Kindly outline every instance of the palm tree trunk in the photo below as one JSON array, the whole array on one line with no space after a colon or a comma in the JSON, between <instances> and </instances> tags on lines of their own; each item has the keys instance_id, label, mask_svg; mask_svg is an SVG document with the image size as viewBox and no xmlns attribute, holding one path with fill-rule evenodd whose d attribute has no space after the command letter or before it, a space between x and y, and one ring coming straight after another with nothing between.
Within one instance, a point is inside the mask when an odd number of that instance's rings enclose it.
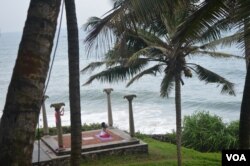
<instances>
[{"instance_id":1,"label":"palm tree trunk","mask_svg":"<svg viewBox=\"0 0 250 166\"><path fill-rule=\"evenodd\" d=\"M241 107L240 119L239 136L239 148L242 149L249 149L250 147L250 65L248 65L247 74L246 76L244 89L242 102Z\"/></svg>"},{"instance_id":2,"label":"palm tree trunk","mask_svg":"<svg viewBox=\"0 0 250 166\"><path fill-rule=\"evenodd\" d=\"M81 116L80 95L80 88L79 71L80 73L79 64L79 47L78 30L76 12L75 5L75 1L73 0L65 0L66 15L67 21L68 43L68 48L69 70L69 80L70 106L71 128L71 165L74 166L80 166L81 160L81 147L82 143L81 126Z\"/></svg>"},{"instance_id":3,"label":"palm tree trunk","mask_svg":"<svg viewBox=\"0 0 250 166\"><path fill-rule=\"evenodd\" d=\"M177 154L178 166L180 166L182 165L182 161L181 146L181 137L182 133L181 122L181 91L180 78L180 74L176 74L175 79L175 97L176 113L176 140L177 150Z\"/></svg>"},{"instance_id":4,"label":"palm tree trunk","mask_svg":"<svg viewBox=\"0 0 250 166\"><path fill-rule=\"evenodd\" d=\"M50 55L52 48L60 5L61 0L56 0L52 1L48 0L31 0L21 42L20 44L16 62L10 84L8 89L5 106L3 112L0 128L0 164L6 166L23 165L27 166L32 165L32 159L33 145L35 137L35 131L42 102L44 88L48 70L49 69Z\"/></svg>"},{"instance_id":5,"label":"palm tree trunk","mask_svg":"<svg viewBox=\"0 0 250 166\"><path fill-rule=\"evenodd\" d=\"M246 65L246 69L248 67L250 60L250 39L249 35L247 35L245 33L244 41L245 49L245 53ZM246 20L245 21L245 25L244 26L246 31L247 31L247 27L249 27L249 26Z\"/></svg>"},{"instance_id":6,"label":"palm tree trunk","mask_svg":"<svg viewBox=\"0 0 250 166\"><path fill-rule=\"evenodd\" d=\"M244 149L249 149L250 147L250 67L249 63L250 57L250 40L249 36L245 36L244 40L245 44L245 56L246 60L247 72L246 76L244 89L243 93L243 97L241 107L240 119L239 134L239 148ZM245 27L247 27L246 25L246 21L245 23Z\"/></svg>"}]
</instances>

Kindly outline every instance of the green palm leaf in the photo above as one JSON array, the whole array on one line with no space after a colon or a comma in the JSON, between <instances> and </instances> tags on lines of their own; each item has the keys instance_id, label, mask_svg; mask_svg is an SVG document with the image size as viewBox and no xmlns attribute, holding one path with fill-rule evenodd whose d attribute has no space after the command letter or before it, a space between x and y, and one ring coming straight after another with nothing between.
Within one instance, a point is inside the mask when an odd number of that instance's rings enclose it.
<instances>
[{"instance_id":1,"label":"green palm leaf","mask_svg":"<svg viewBox=\"0 0 250 166\"><path fill-rule=\"evenodd\" d=\"M151 60L154 61L161 61L162 57L163 54L166 53L167 50L165 48L161 47L154 46L151 46L143 48L142 49L132 54L130 58L128 60L128 65L135 63L138 59L140 59L141 56L147 57L147 58L150 62ZM157 58L159 59L156 59Z\"/></svg>"},{"instance_id":2,"label":"green palm leaf","mask_svg":"<svg viewBox=\"0 0 250 166\"><path fill-rule=\"evenodd\" d=\"M244 57L240 57L240 56L227 53L222 52L210 51L194 51L191 53L189 54L203 56L203 55L207 55L214 58L231 58L244 59Z\"/></svg>"},{"instance_id":3,"label":"green palm leaf","mask_svg":"<svg viewBox=\"0 0 250 166\"><path fill-rule=\"evenodd\" d=\"M137 33L136 36L141 39L148 45L155 45L163 47L166 46L166 43L162 42L164 41L159 38L159 37L152 33L142 29L137 29Z\"/></svg>"},{"instance_id":4,"label":"green palm leaf","mask_svg":"<svg viewBox=\"0 0 250 166\"><path fill-rule=\"evenodd\" d=\"M93 62L91 63L87 66L81 70L82 75L83 74L89 71L91 72L97 68L98 68L105 64L107 62L104 61L102 62Z\"/></svg>"},{"instance_id":5,"label":"green palm leaf","mask_svg":"<svg viewBox=\"0 0 250 166\"><path fill-rule=\"evenodd\" d=\"M220 31L217 30L219 29L210 29L210 27L217 23L220 18L225 18L228 14L226 10L227 8L223 3L221 0L210 0L208 1L203 1L200 5L199 10L197 10L190 15L179 27L177 32L173 38L173 42L176 43L177 41L184 42L191 42L195 39L199 39L205 31L206 32L209 28L210 30L210 34L213 40L219 39L220 35Z\"/></svg>"},{"instance_id":6,"label":"green palm leaf","mask_svg":"<svg viewBox=\"0 0 250 166\"><path fill-rule=\"evenodd\" d=\"M99 80L102 82L107 82L111 83L113 82L124 81L132 77L136 74L140 72L148 63L148 61L144 60L139 60L141 61L136 61L138 62L133 65L129 66L121 66L121 65L109 68L96 74L91 76L86 83L82 84L85 85L87 85L91 83L95 80Z\"/></svg>"},{"instance_id":7,"label":"green palm leaf","mask_svg":"<svg viewBox=\"0 0 250 166\"><path fill-rule=\"evenodd\" d=\"M170 71L168 70L164 76L164 77L161 83L160 95L163 97L167 97L165 96L169 97L169 95L172 89L173 89L174 83L174 74Z\"/></svg>"},{"instance_id":8,"label":"green palm leaf","mask_svg":"<svg viewBox=\"0 0 250 166\"><path fill-rule=\"evenodd\" d=\"M200 46L201 49L214 49L217 47L215 46L221 45L222 47L229 46L229 47L233 44L238 43L241 39L243 35L243 33L235 33L235 34L221 38L217 40L215 40Z\"/></svg>"},{"instance_id":9,"label":"green palm leaf","mask_svg":"<svg viewBox=\"0 0 250 166\"><path fill-rule=\"evenodd\" d=\"M110 10L104 18L100 19L96 17L93 18L89 20L89 22L85 24L85 29L88 28L89 32L87 36L84 41L86 44L87 49L90 53L90 50L93 49L94 44L96 48L100 47L105 49L105 45L111 45L114 39L114 33L118 31L124 31L119 29L124 29L125 24L122 23L120 18L124 17L124 19L128 25L128 19L125 19L125 12L129 1L124 1L124 3L120 3L120 6L116 6L111 10Z\"/></svg>"},{"instance_id":10,"label":"green palm leaf","mask_svg":"<svg viewBox=\"0 0 250 166\"><path fill-rule=\"evenodd\" d=\"M240 31L243 32L244 32L244 36L249 38L250 34L250 23L249 19L250 19L249 17L250 13L249 7L250 5L250 1L246 0L240 0L235 2L239 2L239 5L236 6L235 11L236 11L234 17L234 18L237 22L236 26L239 27L240 27Z\"/></svg>"},{"instance_id":11,"label":"green palm leaf","mask_svg":"<svg viewBox=\"0 0 250 166\"><path fill-rule=\"evenodd\" d=\"M147 24L152 22L153 19L154 21L156 17L160 15L157 14L162 13L169 12L171 16L173 13L174 6L177 6L177 2L180 1L184 1L182 0L169 1L163 0L159 0L155 1L149 0L131 0L131 8L133 8L134 14L135 17L140 21Z\"/></svg>"},{"instance_id":12,"label":"green palm leaf","mask_svg":"<svg viewBox=\"0 0 250 166\"><path fill-rule=\"evenodd\" d=\"M83 26L83 28L85 31L91 28L96 26L101 22L101 18L95 17L90 17L87 21Z\"/></svg>"},{"instance_id":13,"label":"green palm leaf","mask_svg":"<svg viewBox=\"0 0 250 166\"><path fill-rule=\"evenodd\" d=\"M227 32L231 30L231 29L229 28L233 26L229 24L231 23L228 18L224 18L222 19L218 19L216 23L216 20L215 23L212 25L208 25L208 27L204 28L201 32L200 36L197 38L193 38L191 42L194 43L203 43L212 42L221 38L221 34L224 34L221 32Z\"/></svg>"},{"instance_id":14,"label":"green palm leaf","mask_svg":"<svg viewBox=\"0 0 250 166\"><path fill-rule=\"evenodd\" d=\"M235 97L234 84L230 82L224 78L215 73L200 66L201 65L192 64L195 65L195 69L194 71L198 74L198 78L201 80L206 82L207 83L215 83L222 84L222 88L221 92L222 94L227 93L230 95L234 95Z\"/></svg>"},{"instance_id":15,"label":"green palm leaf","mask_svg":"<svg viewBox=\"0 0 250 166\"><path fill-rule=\"evenodd\" d=\"M134 81L140 79L142 76L147 75L151 75L156 76L157 72L161 73L159 72L163 71L161 69L163 64L159 64L157 65L156 65L141 72L135 76L127 83L126 87L130 86Z\"/></svg>"}]
</instances>

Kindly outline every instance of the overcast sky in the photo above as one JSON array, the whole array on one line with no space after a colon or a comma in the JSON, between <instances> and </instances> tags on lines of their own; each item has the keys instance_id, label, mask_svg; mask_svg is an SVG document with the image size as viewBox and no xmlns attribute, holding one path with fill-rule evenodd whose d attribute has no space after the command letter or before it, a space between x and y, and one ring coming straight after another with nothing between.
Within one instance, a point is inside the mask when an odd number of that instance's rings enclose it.
<instances>
[{"instance_id":1,"label":"overcast sky","mask_svg":"<svg viewBox=\"0 0 250 166\"><path fill-rule=\"evenodd\" d=\"M30 0L0 0L0 31L1 33L8 32L22 32L26 18ZM112 8L112 5L111 0L75 0L76 4L76 8L78 21L78 26L81 27L87 20L90 16L96 16L100 17L101 16L107 11ZM64 16L63 28L67 27L66 26L66 20Z\"/></svg>"}]
</instances>

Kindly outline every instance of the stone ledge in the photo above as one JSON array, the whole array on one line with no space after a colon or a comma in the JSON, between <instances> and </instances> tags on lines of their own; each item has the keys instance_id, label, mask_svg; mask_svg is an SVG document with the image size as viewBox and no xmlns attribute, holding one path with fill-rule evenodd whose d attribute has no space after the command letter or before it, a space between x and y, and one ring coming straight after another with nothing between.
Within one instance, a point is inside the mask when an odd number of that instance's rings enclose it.
<instances>
[{"instance_id":1,"label":"stone ledge","mask_svg":"<svg viewBox=\"0 0 250 166\"><path fill-rule=\"evenodd\" d=\"M105 144L105 142L88 146L83 146L82 156L83 159L95 159L104 156L114 155L139 154L147 154L148 152L148 145L142 141L138 139L134 138L131 138L128 133L125 132L118 129L109 129L113 132L118 135L123 139L119 141L107 142ZM37 140L34 144L33 159L32 158L33 164L35 166L59 166L57 165L63 166L67 166L69 165L70 155L70 150L69 148L67 153L63 153L60 155L56 154L52 147L47 145L44 141L40 141L40 161L38 164L38 142ZM48 140L52 141L51 145L55 148L57 146L56 142L54 142L55 139L50 136L45 136Z\"/></svg>"}]
</instances>

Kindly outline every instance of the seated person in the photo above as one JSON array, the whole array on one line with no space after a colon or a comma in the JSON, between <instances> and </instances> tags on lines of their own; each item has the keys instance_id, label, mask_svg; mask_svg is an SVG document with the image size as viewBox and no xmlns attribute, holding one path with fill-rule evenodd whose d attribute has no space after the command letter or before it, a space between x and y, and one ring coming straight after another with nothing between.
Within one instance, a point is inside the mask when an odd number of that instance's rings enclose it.
<instances>
[{"instance_id":1,"label":"seated person","mask_svg":"<svg viewBox=\"0 0 250 166\"><path fill-rule=\"evenodd\" d=\"M101 138L109 138L110 137L110 133L109 135L107 131L106 132L107 124L106 126L105 122L102 122L101 124L102 130L99 135Z\"/></svg>"}]
</instances>

